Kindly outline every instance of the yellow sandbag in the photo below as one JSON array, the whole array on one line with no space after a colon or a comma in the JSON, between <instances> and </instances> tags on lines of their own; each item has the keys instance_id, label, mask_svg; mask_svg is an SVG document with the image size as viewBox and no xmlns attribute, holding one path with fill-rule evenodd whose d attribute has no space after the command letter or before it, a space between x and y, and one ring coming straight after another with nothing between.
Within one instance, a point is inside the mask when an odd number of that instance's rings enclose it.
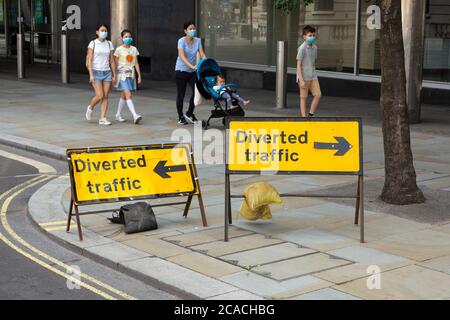
<instances>
[{"instance_id":1,"label":"yellow sandbag","mask_svg":"<svg viewBox=\"0 0 450 320\"><path fill-rule=\"evenodd\" d=\"M246 201L244 200L241 205L240 210L241 215L246 219L251 221L255 221L259 219L259 216L257 212L252 210L251 209L248 205Z\"/></svg>"},{"instance_id":2,"label":"yellow sandbag","mask_svg":"<svg viewBox=\"0 0 450 320\"><path fill-rule=\"evenodd\" d=\"M251 210L256 211L258 208L272 204L281 204L282 200L279 194L275 188L269 184L265 182L256 183L251 185L245 189L244 194L247 203Z\"/></svg>"},{"instance_id":3,"label":"yellow sandbag","mask_svg":"<svg viewBox=\"0 0 450 320\"><path fill-rule=\"evenodd\" d=\"M251 210L246 201L244 200L242 204L241 205L240 212L242 216L246 219L251 221L255 221L259 219L267 220L271 220L272 218L271 210L269 205L263 206L259 208L256 210Z\"/></svg>"}]
</instances>

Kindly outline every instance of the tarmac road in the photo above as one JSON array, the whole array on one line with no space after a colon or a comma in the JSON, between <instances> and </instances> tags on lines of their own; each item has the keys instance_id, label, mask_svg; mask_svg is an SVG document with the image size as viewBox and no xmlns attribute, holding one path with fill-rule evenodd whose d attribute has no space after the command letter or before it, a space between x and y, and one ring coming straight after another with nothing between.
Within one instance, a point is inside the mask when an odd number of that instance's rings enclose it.
<instances>
[{"instance_id":1,"label":"tarmac road","mask_svg":"<svg viewBox=\"0 0 450 320\"><path fill-rule=\"evenodd\" d=\"M75 253L59 245L48 238L30 221L27 214L29 197L44 183L38 169L33 166L33 159L49 165L58 171L55 176L67 173L66 163L52 160L4 146L0 146L0 282L0 300L116 300L132 300L136 299L155 300L169 300L178 298Z\"/></svg>"}]
</instances>

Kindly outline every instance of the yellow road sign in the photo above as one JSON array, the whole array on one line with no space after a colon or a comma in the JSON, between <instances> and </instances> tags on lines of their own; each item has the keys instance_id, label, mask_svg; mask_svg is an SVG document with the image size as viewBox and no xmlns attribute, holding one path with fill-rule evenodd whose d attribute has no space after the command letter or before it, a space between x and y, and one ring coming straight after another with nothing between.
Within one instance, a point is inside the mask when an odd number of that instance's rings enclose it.
<instances>
[{"instance_id":1,"label":"yellow road sign","mask_svg":"<svg viewBox=\"0 0 450 320\"><path fill-rule=\"evenodd\" d=\"M188 144L180 145L172 144L170 145L157 145L111 148L103 148L68 150L67 154L70 160L70 167L74 200L77 205L93 204L105 202L122 201L197 194L197 182L194 175L194 168L192 164L191 148Z\"/></svg>"},{"instance_id":2,"label":"yellow road sign","mask_svg":"<svg viewBox=\"0 0 450 320\"><path fill-rule=\"evenodd\" d=\"M274 118L243 118L241 119L230 119L228 125L227 152L227 172L238 174L267 172L286 173L361 174L362 170L362 124L360 119L338 118L334 119Z\"/></svg>"}]
</instances>

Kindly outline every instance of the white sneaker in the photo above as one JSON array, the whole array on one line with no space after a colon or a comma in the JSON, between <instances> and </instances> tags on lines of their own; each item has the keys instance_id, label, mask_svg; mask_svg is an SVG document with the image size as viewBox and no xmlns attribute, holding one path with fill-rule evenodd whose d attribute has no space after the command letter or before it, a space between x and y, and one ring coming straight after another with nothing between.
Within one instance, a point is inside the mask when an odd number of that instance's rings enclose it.
<instances>
[{"instance_id":1,"label":"white sneaker","mask_svg":"<svg viewBox=\"0 0 450 320\"><path fill-rule=\"evenodd\" d=\"M110 122L105 118L104 119L100 119L99 121L99 125L107 126L111 126L113 124Z\"/></svg>"},{"instance_id":2,"label":"white sneaker","mask_svg":"<svg viewBox=\"0 0 450 320\"><path fill-rule=\"evenodd\" d=\"M134 124L136 124L136 125L140 123L142 119L142 116L140 115L136 115L136 117L134 119Z\"/></svg>"},{"instance_id":3,"label":"white sneaker","mask_svg":"<svg viewBox=\"0 0 450 320\"><path fill-rule=\"evenodd\" d=\"M116 121L121 122L122 123L127 121L123 118L122 117L121 115L116 115Z\"/></svg>"},{"instance_id":4,"label":"white sneaker","mask_svg":"<svg viewBox=\"0 0 450 320\"><path fill-rule=\"evenodd\" d=\"M87 109L86 113L86 117L87 121L91 121L92 117L93 109L92 111L91 106L88 106Z\"/></svg>"}]
</instances>

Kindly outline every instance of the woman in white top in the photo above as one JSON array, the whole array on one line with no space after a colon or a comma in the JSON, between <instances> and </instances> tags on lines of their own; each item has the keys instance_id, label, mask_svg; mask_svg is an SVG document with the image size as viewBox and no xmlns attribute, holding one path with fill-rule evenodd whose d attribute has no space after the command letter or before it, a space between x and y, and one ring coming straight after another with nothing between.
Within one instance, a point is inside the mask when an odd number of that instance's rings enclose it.
<instances>
[{"instance_id":1,"label":"woman in white top","mask_svg":"<svg viewBox=\"0 0 450 320\"><path fill-rule=\"evenodd\" d=\"M114 82L116 77L116 69L114 57L114 47L112 43L107 40L109 27L103 24L98 26L96 30L97 38L96 40L90 42L88 49L87 62L89 73L90 81L95 91L95 95L87 109L86 114L86 118L89 122L92 118L92 114L95 107L98 103L101 103L101 110L99 124L108 126L112 124L107 120L106 116L109 104L109 94L112 82Z\"/></svg>"}]
</instances>

